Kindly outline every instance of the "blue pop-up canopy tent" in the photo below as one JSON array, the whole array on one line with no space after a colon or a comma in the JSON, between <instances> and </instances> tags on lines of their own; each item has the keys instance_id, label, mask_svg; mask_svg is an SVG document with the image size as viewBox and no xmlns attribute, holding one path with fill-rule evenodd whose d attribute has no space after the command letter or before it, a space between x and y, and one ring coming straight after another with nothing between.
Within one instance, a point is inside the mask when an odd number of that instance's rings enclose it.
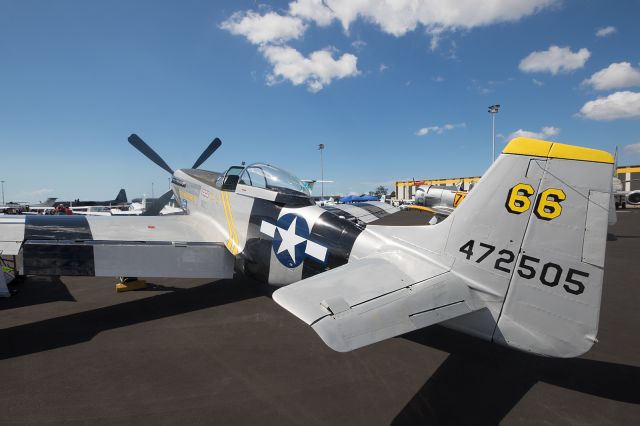
<instances>
[{"instance_id":1,"label":"blue pop-up canopy tent","mask_svg":"<svg viewBox=\"0 0 640 426\"><path fill-rule=\"evenodd\" d=\"M340 199L340 202L343 203L364 202L369 201L379 201L379 198L374 196L365 195L359 196L350 195Z\"/></svg>"}]
</instances>

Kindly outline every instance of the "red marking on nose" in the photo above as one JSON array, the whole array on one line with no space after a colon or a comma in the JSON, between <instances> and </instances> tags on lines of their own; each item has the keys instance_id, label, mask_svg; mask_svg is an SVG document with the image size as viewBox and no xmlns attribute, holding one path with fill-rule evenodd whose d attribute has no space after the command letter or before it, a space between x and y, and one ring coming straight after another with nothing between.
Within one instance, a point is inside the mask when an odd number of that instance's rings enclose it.
<instances>
[{"instance_id":1,"label":"red marking on nose","mask_svg":"<svg viewBox=\"0 0 640 426\"><path fill-rule=\"evenodd\" d=\"M156 227L151 225L150 226L149 224L148 229L156 229Z\"/></svg>"}]
</instances>

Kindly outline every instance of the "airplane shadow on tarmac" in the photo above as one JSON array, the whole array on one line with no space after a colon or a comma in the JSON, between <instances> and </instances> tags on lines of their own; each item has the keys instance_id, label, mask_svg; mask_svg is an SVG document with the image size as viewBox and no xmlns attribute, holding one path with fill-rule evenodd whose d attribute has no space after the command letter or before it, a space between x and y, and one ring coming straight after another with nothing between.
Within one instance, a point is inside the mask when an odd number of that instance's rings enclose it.
<instances>
[{"instance_id":1,"label":"airplane shadow on tarmac","mask_svg":"<svg viewBox=\"0 0 640 426\"><path fill-rule=\"evenodd\" d=\"M30 277L28 282L15 285L19 288L29 286L29 297L11 297L3 300L0 306L0 311L22 307L47 303L58 301L68 301L75 302L76 300L69 291L65 284L57 277ZM8 286L13 287L13 283Z\"/></svg>"},{"instance_id":2,"label":"airplane shadow on tarmac","mask_svg":"<svg viewBox=\"0 0 640 426\"><path fill-rule=\"evenodd\" d=\"M39 352L89 341L101 332L122 327L236 302L257 297L270 295L270 290L250 281L237 279L235 280L222 280L187 289L181 288L177 290L173 287L151 286L151 290L175 290L168 293L100 308L4 329L0 329L0 360Z\"/></svg>"},{"instance_id":3,"label":"airplane shadow on tarmac","mask_svg":"<svg viewBox=\"0 0 640 426\"><path fill-rule=\"evenodd\" d=\"M415 342L450 353L448 357L395 418L393 424L471 424L491 424L498 424L537 382L543 382L583 393L627 403L640 404L640 394L637 389L640 378L640 367L579 358L568 359L546 358L527 354L486 342L440 326L434 326L410 333L402 337Z\"/></svg>"},{"instance_id":4,"label":"airplane shadow on tarmac","mask_svg":"<svg viewBox=\"0 0 640 426\"><path fill-rule=\"evenodd\" d=\"M439 424L498 424L536 382L544 382L569 389L622 402L640 404L640 393L636 391L640 379L640 367L578 358L572 359L556 359L533 356L485 342L440 326L433 326L402 336L407 339L449 353L448 357L395 418L394 424L434 423ZM88 341L101 332L108 330L263 296L269 296L273 290L247 280L223 280L187 289L178 289L168 293L0 330L0 360L76 344Z\"/></svg>"}]
</instances>

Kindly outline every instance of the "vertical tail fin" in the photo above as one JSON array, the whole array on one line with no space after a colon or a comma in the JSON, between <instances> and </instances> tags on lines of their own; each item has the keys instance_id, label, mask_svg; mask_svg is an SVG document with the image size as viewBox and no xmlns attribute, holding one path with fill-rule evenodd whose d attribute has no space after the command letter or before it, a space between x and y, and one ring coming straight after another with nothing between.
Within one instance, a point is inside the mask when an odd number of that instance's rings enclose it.
<instances>
[{"instance_id":1,"label":"vertical tail fin","mask_svg":"<svg viewBox=\"0 0 640 426\"><path fill-rule=\"evenodd\" d=\"M126 203L128 202L127 197L125 190L126 189L121 189L117 195L116 199L114 200L118 203Z\"/></svg>"},{"instance_id":2,"label":"vertical tail fin","mask_svg":"<svg viewBox=\"0 0 640 426\"><path fill-rule=\"evenodd\" d=\"M495 342L544 355L563 357L577 356L587 351L595 341L599 318L609 205L611 197L611 178L614 159L608 152L524 138L517 138L510 142L500 157L453 215L446 251L455 256L454 271L479 284L479 288L497 296L486 298L496 325L492 337ZM463 320L457 324L464 328Z\"/></svg>"}]
</instances>

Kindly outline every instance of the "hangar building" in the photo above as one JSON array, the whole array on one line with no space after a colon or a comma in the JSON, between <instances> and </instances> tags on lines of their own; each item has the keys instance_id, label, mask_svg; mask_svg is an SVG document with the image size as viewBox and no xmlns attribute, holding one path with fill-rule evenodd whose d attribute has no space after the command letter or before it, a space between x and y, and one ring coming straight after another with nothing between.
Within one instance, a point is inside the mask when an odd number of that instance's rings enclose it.
<instances>
[{"instance_id":1,"label":"hangar building","mask_svg":"<svg viewBox=\"0 0 640 426\"><path fill-rule=\"evenodd\" d=\"M624 191L631 191L640 190L640 165L632 165L630 166L623 166L617 168L617 177L622 181Z\"/></svg>"},{"instance_id":2,"label":"hangar building","mask_svg":"<svg viewBox=\"0 0 640 426\"><path fill-rule=\"evenodd\" d=\"M437 179L413 180L401 180L395 182L395 187L396 197L398 201L403 201L412 200L418 187L422 185L436 185L440 186L455 185L462 185L461 190L468 190L470 184L474 183L480 180L479 176L473 177L464 177ZM630 166L622 166L617 168L617 176L623 183L623 190L628 191L640 190L640 165L632 165Z\"/></svg>"}]
</instances>

